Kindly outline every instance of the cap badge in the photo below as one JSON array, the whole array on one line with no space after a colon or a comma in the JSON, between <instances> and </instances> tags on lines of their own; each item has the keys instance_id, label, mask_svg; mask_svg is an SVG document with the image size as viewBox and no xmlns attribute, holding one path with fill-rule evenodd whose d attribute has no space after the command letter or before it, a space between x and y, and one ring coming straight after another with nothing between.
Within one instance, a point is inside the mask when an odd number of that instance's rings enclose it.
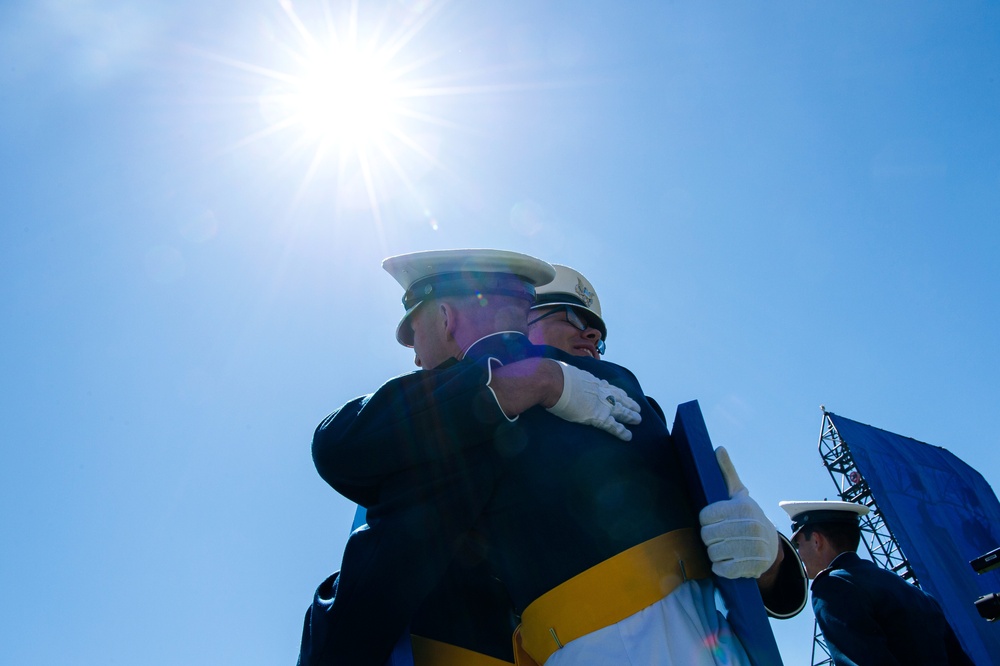
<instances>
[{"instance_id":1,"label":"cap badge","mask_svg":"<svg viewBox=\"0 0 1000 666\"><path fill-rule=\"evenodd\" d=\"M580 278L578 278L578 283L575 288L576 293L581 297L587 307L592 305L594 297L593 293L584 284Z\"/></svg>"}]
</instances>

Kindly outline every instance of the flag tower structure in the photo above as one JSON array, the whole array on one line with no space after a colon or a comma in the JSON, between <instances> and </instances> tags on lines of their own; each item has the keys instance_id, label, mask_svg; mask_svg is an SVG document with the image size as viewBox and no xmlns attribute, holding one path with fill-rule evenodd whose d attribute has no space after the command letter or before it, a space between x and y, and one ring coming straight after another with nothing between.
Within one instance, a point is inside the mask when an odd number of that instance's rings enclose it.
<instances>
[{"instance_id":1,"label":"flag tower structure","mask_svg":"<svg viewBox=\"0 0 1000 666\"><path fill-rule=\"evenodd\" d=\"M833 421L825 408L821 406L823 418L818 448L824 464L838 490L839 499L864 505L869 508L869 514L860 518L861 539L875 564L898 575L919 588L919 583L890 527L883 517L867 483L855 464L848 444L842 440ZM812 666L826 666L834 664L831 655L817 623L814 622L814 632L812 656Z\"/></svg>"}]
</instances>

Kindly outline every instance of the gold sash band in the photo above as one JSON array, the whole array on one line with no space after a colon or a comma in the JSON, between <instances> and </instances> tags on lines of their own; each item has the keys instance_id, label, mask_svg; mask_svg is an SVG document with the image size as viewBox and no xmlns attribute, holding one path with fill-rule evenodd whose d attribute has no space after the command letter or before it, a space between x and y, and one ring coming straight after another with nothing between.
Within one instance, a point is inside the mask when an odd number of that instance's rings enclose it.
<instances>
[{"instance_id":1,"label":"gold sash band","mask_svg":"<svg viewBox=\"0 0 1000 666\"><path fill-rule=\"evenodd\" d=\"M696 529L684 528L669 532L637 545L584 571L533 601L522 614L522 622L514 634L515 663L519 666L536 666L543 663L557 650L570 641L616 623L655 603L668 595L685 581L709 577L712 567Z\"/></svg>"}]
</instances>

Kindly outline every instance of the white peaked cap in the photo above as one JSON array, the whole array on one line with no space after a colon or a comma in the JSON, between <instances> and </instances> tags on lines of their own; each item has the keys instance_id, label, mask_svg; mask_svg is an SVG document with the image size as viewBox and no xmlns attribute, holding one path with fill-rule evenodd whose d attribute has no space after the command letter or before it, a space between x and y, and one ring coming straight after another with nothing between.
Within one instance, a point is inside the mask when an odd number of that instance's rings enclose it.
<instances>
[{"instance_id":1,"label":"white peaked cap","mask_svg":"<svg viewBox=\"0 0 1000 666\"><path fill-rule=\"evenodd\" d=\"M839 522L858 523L859 517L869 514L869 508L864 505L852 502L840 501L783 501L778 504L789 516L792 522L792 536L805 526L813 524Z\"/></svg>"},{"instance_id":2,"label":"white peaked cap","mask_svg":"<svg viewBox=\"0 0 1000 666\"><path fill-rule=\"evenodd\" d=\"M591 315L590 319L597 324L596 328L601 332L602 340L607 340L607 327L602 317L600 302L595 289L590 281L578 271L570 267L558 264L552 264L555 270L555 277L552 281L536 290L536 297L535 308L559 305L568 305L588 311Z\"/></svg>"},{"instance_id":3,"label":"white peaked cap","mask_svg":"<svg viewBox=\"0 0 1000 666\"><path fill-rule=\"evenodd\" d=\"M406 347L413 347L413 333L408 320L419 305L425 301L446 296L462 296L483 293L522 297L534 303L536 287L549 283L555 277L556 271L550 264L529 255L510 251L490 249L454 249L417 252L393 256L384 260L381 265L404 289L403 303L405 312L396 329L396 340Z\"/></svg>"}]
</instances>

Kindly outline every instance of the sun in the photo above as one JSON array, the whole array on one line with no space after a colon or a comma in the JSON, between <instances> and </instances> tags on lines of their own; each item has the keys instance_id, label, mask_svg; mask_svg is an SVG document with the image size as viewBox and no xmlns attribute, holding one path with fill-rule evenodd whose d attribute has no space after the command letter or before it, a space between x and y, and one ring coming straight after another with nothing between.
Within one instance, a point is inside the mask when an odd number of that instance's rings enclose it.
<instances>
[{"instance_id":1,"label":"sun","mask_svg":"<svg viewBox=\"0 0 1000 666\"><path fill-rule=\"evenodd\" d=\"M287 122L299 127L308 139L360 150L384 141L387 136L400 130L398 121L401 101L407 94L405 83L400 80L385 57L349 44L317 49L305 55L302 71L288 81L288 90L276 101L284 108Z\"/></svg>"},{"instance_id":2,"label":"sun","mask_svg":"<svg viewBox=\"0 0 1000 666\"><path fill-rule=\"evenodd\" d=\"M402 121L407 114L407 100L419 95L411 75L413 55L404 51L421 26L385 36L377 29L365 30L366 22L359 17L360 2L339 5L342 11L335 16L329 4L322 3L324 18L320 20L301 18L291 0L278 0L286 19L287 38L281 43L289 61L280 69L257 69L271 82L260 98L263 114L270 122L264 133L291 131L295 133L295 145L317 147L324 151L335 150L341 154L362 152L384 144L389 136L405 134Z\"/></svg>"}]
</instances>

